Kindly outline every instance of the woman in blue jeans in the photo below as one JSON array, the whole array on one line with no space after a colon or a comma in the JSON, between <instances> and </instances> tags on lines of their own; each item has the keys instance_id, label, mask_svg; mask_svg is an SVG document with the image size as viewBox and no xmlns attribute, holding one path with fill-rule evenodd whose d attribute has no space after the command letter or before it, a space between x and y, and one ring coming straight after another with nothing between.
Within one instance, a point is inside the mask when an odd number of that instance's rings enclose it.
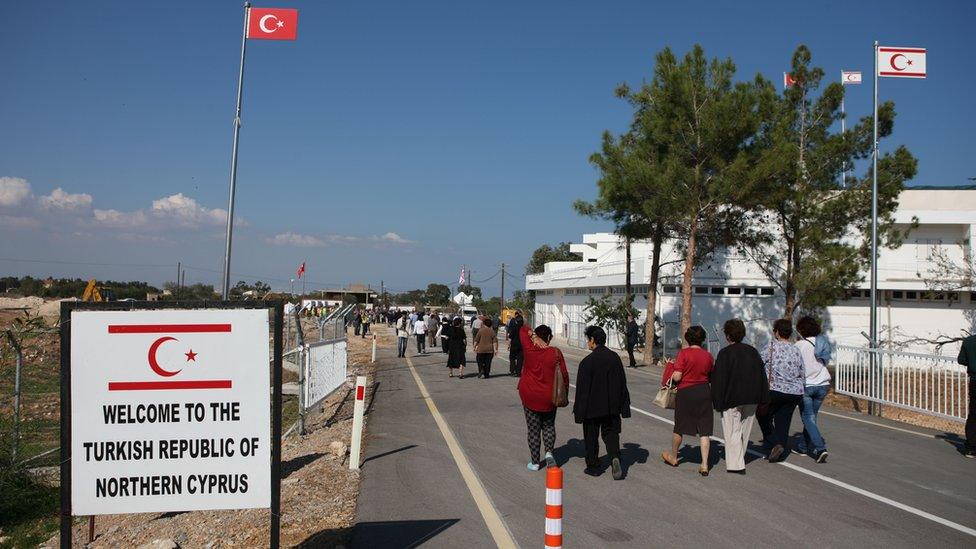
<instances>
[{"instance_id":1,"label":"woman in blue jeans","mask_svg":"<svg viewBox=\"0 0 976 549\"><path fill-rule=\"evenodd\" d=\"M821 406L829 391L831 377L826 365L829 360L830 344L821 333L821 327L815 319L809 316L804 316L797 321L797 329L800 336L795 343L802 357L805 377L804 393L800 406L800 415L804 426L803 435L804 442L796 446L793 451L799 454L809 454L819 463L825 462L828 455L826 444L817 424L817 415Z\"/></svg>"}]
</instances>

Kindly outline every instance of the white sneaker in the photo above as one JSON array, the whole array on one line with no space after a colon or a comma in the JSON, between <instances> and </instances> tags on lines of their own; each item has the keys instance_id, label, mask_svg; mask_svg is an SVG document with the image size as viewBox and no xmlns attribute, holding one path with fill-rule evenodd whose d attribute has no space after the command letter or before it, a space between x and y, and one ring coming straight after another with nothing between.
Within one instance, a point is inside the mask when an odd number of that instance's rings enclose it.
<instances>
[{"instance_id":1,"label":"white sneaker","mask_svg":"<svg viewBox=\"0 0 976 549\"><path fill-rule=\"evenodd\" d=\"M530 461L527 465L527 469L530 471L539 471L541 467L540 468L540 464L533 462Z\"/></svg>"},{"instance_id":2,"label":"white sneaker","mask_svg":"<svg viewBox=\"0 0 976 549\"><path fill-rule=\"evenodd\" d=\"M550 452L546 452L544 458L546 462L546 467L555 467L557 464L552 453Z\"/></svg>"}]
</instances>

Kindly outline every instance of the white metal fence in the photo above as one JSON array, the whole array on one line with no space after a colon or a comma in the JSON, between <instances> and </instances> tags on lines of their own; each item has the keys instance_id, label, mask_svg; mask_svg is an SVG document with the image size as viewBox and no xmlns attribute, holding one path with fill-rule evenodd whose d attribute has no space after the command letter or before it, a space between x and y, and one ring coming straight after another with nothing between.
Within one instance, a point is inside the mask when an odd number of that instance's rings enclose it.
<instances>
[{"instance_id":1,"label":"white metal fence","mask_svg":"<svg viewBox=\"0 0 976 549\"><path fill-rule=\"evenodd\" d=\"M325 340L306 345L304 361L303 405L306 410L315 406L335 390L344 384L347 378L347 339L343 336L341 339Z\"/></svg>"},{"instance_id":2,"label":"white metal fence","mask_svg":"<svg viewBox=\"0 0 976 549\"><path fill-rule=\"evenodd\" d=\"M836 350L836 372L835 389L837 393L932 415L952 420L964 421L968 413L968 398L969 378L965 367L958 364L949 357L846 346L838 346Z\"/></svg>"}]
</instances>

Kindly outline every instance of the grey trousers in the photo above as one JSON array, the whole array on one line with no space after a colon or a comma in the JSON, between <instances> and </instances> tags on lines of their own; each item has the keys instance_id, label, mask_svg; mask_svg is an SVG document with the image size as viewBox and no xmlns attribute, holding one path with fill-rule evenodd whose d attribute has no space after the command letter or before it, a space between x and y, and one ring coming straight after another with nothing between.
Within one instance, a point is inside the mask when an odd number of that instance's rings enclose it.
<instances>
[{"instance_id":1,"label":"grey trousers","mask_svg":"<svg viewBox=\"0 0 976 549\"><path fill-rule=\"evenodd\" d=\"M757 405L741 405L721 412L721 420L725 442L725 453L726 469L732 471L745 469L745 456L752 427L755 420Z\"/></svg>"}]
</instances>

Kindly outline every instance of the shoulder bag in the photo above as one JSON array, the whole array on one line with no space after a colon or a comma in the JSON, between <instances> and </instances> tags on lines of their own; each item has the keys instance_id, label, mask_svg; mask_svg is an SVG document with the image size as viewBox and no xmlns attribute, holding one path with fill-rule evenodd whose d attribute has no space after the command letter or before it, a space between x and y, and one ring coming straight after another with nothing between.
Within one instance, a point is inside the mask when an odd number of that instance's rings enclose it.
<instances>
[{"instance_id":1,"label":"shoulder bag","mask_svg":"<svg viewBox=\"0 0 976 549\"><path fill-rule=\"evenodd\" d=\"M558 354L555 363L555 372L551 400L553 405L557 407L565 407L569 405L566 380L563 378L562 371L560 367L561 358Z\"/></svg>"},{"instance_id":2,"label":"shoulder bag","mask_svg":"<svg viewBox=\"0 0 976 549\"><path fill-rule=\"evenodd\" d=\"M660 388L653 402L656 405L665 409L674 409L676 405L676 400L677 390L675 387L673 380L669 380L668 383Z\"/></svg>"}]
</instances>

